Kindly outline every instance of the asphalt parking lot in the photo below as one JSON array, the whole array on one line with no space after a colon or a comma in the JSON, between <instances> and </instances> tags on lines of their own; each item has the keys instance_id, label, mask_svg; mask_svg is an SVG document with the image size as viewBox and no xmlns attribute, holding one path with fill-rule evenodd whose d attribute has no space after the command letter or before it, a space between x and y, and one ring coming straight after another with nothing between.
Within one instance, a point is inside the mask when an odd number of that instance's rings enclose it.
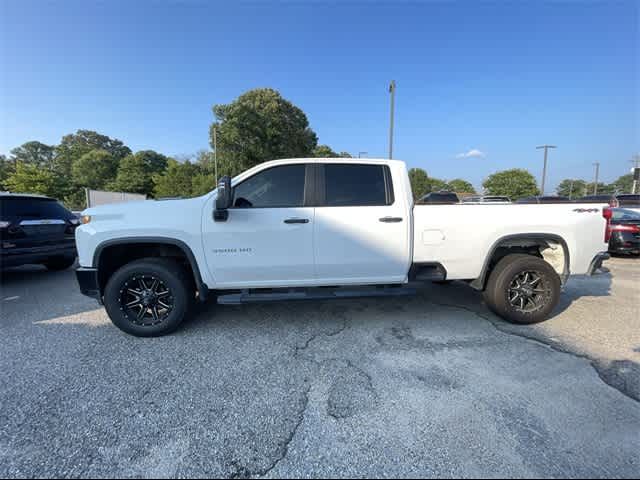
<instances>
[{"instance_id":1,"label":"asphalt parking lot","mask_svg":"<svg viewBox=\"0 0 640 480\"><path fill-rule=\"evenodd\" d=\"M0 474L4 477L262 477L392 477L640 477L640 259L617 258L608 262L611 275L572 280L553 319L533 327L511 327L488 312L477 293L462 284L428 285L416 297L254 305L228 307L206 304L194 319L172 336L154 339L132 338L115 329L96 302L79 294L72 271L52 272L28 267L5 272L0 289Z\"/></svg>"}]
</instances>

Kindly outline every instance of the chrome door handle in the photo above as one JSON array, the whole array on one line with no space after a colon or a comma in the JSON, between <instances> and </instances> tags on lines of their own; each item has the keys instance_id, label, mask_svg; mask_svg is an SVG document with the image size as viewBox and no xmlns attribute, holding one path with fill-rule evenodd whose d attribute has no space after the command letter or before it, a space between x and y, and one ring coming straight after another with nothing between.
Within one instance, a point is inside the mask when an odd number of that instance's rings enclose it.
<instances>
[{"instance_id":1,"label":"chrome door handle","mask_svg":"<svg viewBox=\"0 0 640 480\"><path fill-rule=\"evenodd\" d=\"M400 217L394 217L386 216L388 217L383 217L379 219L380 222L387 223L397 223L402 222L403 219Z\"/></svg>"},{"instance_id":2,"label":"chrome door handle","mask_svg":"<svg viewBox=\"0 0 640 480\"><path fill-rule=\"evenodd\" d=\"M309 219L297 218L290 218L284 220L284 223L289 224L304 224L309 223Z\"/></svg>"}]
</instances>

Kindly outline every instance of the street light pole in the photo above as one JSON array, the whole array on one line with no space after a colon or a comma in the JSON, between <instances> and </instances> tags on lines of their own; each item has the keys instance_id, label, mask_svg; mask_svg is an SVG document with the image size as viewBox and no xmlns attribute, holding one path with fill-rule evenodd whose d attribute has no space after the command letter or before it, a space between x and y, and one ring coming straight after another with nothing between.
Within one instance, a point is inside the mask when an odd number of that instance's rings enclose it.
<instances>
[{"instance_id":1,"label":"street light pole","mask_svg":"<svg viewBox=\"0 0 640 480\"><path fill-rule=\"evenodd\" d=\"M574 183L574 182L573 178L570 182L570 188L569 197L570 201L572 199L572 195Z\"/></svg>"},{"instance_id":2,"label":"street light pole","mask_svg":"<svg viewBox=\"0 0 640 480\"><path fill-rule=\"evenodd\" d=\"M554 149L558 147L551 145L546 145L546 144L541 146L537 146L536 149L544 149L544 163L541 184L541 196L544 196L545 190L545 184L547 165L548 149L550 148Z\"/></svg>"},{"instance_id":3,"label":"street light pole","mask_svg":"<svg viewBox=\"0 0 640 480\"><path fill-rule=\"evenodd\" d=\"M595 167L595 175L594 190L593 194L596 195L597 195L598 186L599 168L600 164L601 163L597 162L593 164Z\"/></svg>"},{"instance_id":4,"label":"street light pole","mask_svg":"<svg viewBox=\"0 0 640 480\"><path fill-rule=\"evenodd\" d=\"M394 111L395 95L396 85L395 80L392 80L389 87L390 97L390 114L389 137L389 159L393 159L393 141L394 119Z\"/></svg>"},{"instance_id":5,"label":"street light pole","mask_svg":"<svg viewBox=\"0 0 640 480\"><path fill-rule=\"evenodd\" d=\"M636 172L640 167L640 154L635 154L631 161L634 165L633 177L632 194L636 194L638 183Z\"/></svg>"},{"instance_id":6,"label":"street light pole","mask_svg":"<svg viewBox=\"0 0 640 480\"><path fill-rule=\"evenodd\" d=\"M214 125L213 130L214 150L214 160L215 176L215 180L217 186L218 180L217 157L217 126Z\"/></svg>"}]
</instances>

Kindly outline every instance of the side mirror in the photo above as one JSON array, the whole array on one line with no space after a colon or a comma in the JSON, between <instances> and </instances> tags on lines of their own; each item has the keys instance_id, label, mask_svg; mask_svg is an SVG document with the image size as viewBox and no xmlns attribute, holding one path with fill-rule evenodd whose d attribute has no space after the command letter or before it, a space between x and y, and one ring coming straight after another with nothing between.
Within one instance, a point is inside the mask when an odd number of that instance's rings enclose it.
<instances>
[{"instance_id":1,"label":"side mirror","mask_svg":"<svg viewBox=\"0 0 640 480\"><path fill-rule=\"evenodd\" d=\"M228 208L231 207L232 197L231 178L228 176L223 176L218 183L218 188L215 209L213 213L213 217L215 221L226 221L228 218Z\"/></svg>"}]
</instances>

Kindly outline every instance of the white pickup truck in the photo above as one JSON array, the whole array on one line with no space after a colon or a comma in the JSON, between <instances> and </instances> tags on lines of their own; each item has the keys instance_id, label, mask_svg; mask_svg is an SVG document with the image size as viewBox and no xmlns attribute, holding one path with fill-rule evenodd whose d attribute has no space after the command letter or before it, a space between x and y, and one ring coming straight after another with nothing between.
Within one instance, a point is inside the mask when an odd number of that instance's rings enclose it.
<instances>
[{"instance_id":1,"label":"white pickup truck","mask_svg":"<svg viewBox=\"0 0 640 480\"><path fill-rule=\"evenodd\" d=\"M593 204L521 205L415 205L405 163L396 160L294 159L265 162L231 179L225 176L214 191L199 198L149 201L103 206L84 210L76 236L80 266L76 272L81 291L102 301L115 326L137 336L154 336L171 332L184 320L196 298L202 301L214 295L221 304L263 301L408 294L415 291L415 282L461 280L484 292L485 301L492 310L510 322L531 323L547 319L559 300L562 285L570 274L594 274L608 257L605 233L610 210Z\"/></svg>"}]
</instances>

